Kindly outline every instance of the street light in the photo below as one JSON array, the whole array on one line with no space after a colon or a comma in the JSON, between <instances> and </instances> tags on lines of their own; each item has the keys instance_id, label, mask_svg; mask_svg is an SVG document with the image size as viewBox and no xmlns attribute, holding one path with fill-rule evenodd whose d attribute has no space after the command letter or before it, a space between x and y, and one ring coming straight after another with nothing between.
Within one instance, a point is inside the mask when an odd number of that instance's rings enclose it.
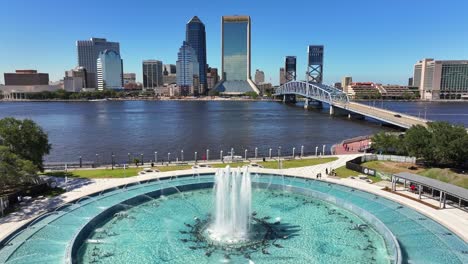
<instances>
[{"instance_id":1,"label":"street light","mask_svg":"<svg viewBox=\"0 0 468 264\"><path fill-rule=\"evenodd\" d=\"M269 159L272 159L272 148L269 148Z\"/></svg>"},{"instance_id":2,"label":"street light","mask_svg":"<svg viewBox=\"0 0 468 264\"><path fill-rule=\"evenodd\" d=\"M318 154L318 146L316 146L315 151L315 156L319 155Z\"/></svg>"},{"instance_id":3,"label":"street light","mask_svg":"<svg viewBox=\"0 0 468 264\"><path fill-rule=\"evenodd\" d=\"M247 160L247 154L248 150L246 148L245 150L245 160Z\"/></svg>"},{"instance_id":4,"label":"street light","mask_svg":"<svg viewBox=\"0 0 468 264\"><path fill-rule=\"evenodd\" d=\"M301 149L301 159L303 157L304 153L304 147L302 144Z\"/></svg>"},{"instance_id":5,"label":"street light","mask_svg":"<svg viewBox=\"0 0 468 264\"><path fill-rule=\"evenodd\" d=\"M231 163L233 161L234 151L233 147L232 149L231 147Z\"/></svg>"},{"instance_id":6,"label":"street light","mask_svg":"<svg viewBox=\"0 0 468 264\"><path fill-rule=\"evenodd\" d=\"M155 163L157 163L158 157L158 152L154 152Z\"/></svg>"},{"instance_id":7,"label":"street light","mask_svg":"<svg viewBox=\"0 0 468 264\"><path fill-rule=\"evenodd\" d=\"M170 163L170 154L172 153L168 152L168 163Z\"/></svg>"},{"instance_id":8,"label":"street light","mask_svg":"<svg viewBox=\"0 0 468 264\"><path fill-rule=\"evenodd\" d=\"M258 149L259 148L255 147L255 159L257 159L258 153Z\"/></svg>"},{"instance_id":9,"label":"street light","mask_svg":"<svg viewBox=\"0 0 468 264\"><path fill-rule=\"evenodd\" d=\"M79 165L81 169L82 167L82 156L79 156Z\"/></svg>"},{"instance_id":10,"label":"street light","mask_svg":"<svg viewBox=\"0 0 468 264\"><path fill-rule=\"evenodd\" d=\"M210 160L209 159L209 149L207 149L206 152L206 161Z\"/></svg>"},{"instance_id":11,"label":"street light","mask_svg":"<svg viewBox=\"0 0 468 264\"><path fill-rule=\"evenodd\" d=\"M144 155L145 154L141 153L141 165L144 165Z\"/></svg>"},{"instance_id":12,"label":"street light","mask_svg":"<svg viewBox=\"0 0 468 264\"><path fill-rule=\"evenodd\" d=\"M295 147L293 147L292 152L292 157L294 160L295 156Z\"/></svg>"},{"instance_id":13,"label":"street light","mask_svg":"<svg viewBox=\"0 0 468 264\"><path fill-rule=\"evenodd\" d=\"M115 156L113 152L111 158L112 156L112 171L114 169L115 159L114 161Z\"/></svg>"},{"instance_id":14,"label":"street light","mask_svg":"<svg viewBox=\"0 0 468 264\"><path fill-rule=\"evenodd\" d=\"M197 152L194 153L195 164L197 164Z\"/></svg>"},{"instance_id":15,"label":"street light","mask_svg":"<svg viewBox=\"0 0 468 264\"><path fill-rule=\"evenodd\" d=\"M184 159L184 152L185 151L181 150L181 160L183 163Z\"/></svg>"},{"instance_id":16,"label":"street light","mask_svg":"<svg viewBox=\"0 0 468 264\"><path fill-rule=\"evenodd\" d=\"M281 146L279 146L278 149L278 160L280 158L281 154Z\"/></svg>"},{"instance_id":17,"label":"street light","mask_svg":"<svg viewBox=\"0 0 468 264\"><path fill-rule=\"evenodd\" d=\"M325 146L327 145L323 145L323 148L322 155L325 155Z\"/></svg>"}]
</instances>

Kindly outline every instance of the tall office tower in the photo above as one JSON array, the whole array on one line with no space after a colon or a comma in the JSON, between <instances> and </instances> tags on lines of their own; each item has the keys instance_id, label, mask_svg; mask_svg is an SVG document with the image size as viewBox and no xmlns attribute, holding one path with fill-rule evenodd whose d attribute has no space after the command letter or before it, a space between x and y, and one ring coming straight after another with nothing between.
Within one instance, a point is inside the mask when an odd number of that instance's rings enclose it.
<instances>
[{"instance_id":1,"label":"tall office tower","mask_svg":"<svg viewBox=\"0 0 468 264\"><path fill-rule=\"evenodd\" d=\"M163 85L163 65L161 61L157 60L144 60L142 65L143 67L143 90L150 89L154 89L158 87Z\"/></svg>"},{"instance_id":2,"label":"tall office tower","mask_svg":"<svg viewBox=\"0 0 468 264\"><path fill-rule=\"evenodd\" d=\"M123 89L123 61L120 56L116 51L112 50L105 50L100 53L97 60L98 89L102 91L102 90L107 89Z\"/></svg>"},{"instance_id":3,"label":"tall office tower","mask_svg":"<svg viewBox=\"0 0 468 264\"><path fill-rule=\"evenodd\" d=\"M251 21L249 16L222 16L222 72L221 81L215 88L218 92L226 94L241 94L253 91L259 93L258 89L251 79Z\"/></svg>"},{"instance_id":4,"label":"tall office tower","mask_svg":"<svg viewBox=\"0 0 468 264\"><path fill-rule=\"evenodd\" d=\"M352 82L352 77L348 76L344 76L346 77L343 77L342 82L342 88L345 93L347 93L348 88L349 84L350 86Z\"/></svg>"},{"instance_id":5,"label":"tall office tower","mask_svg":"<svg viewBox=\"0 0 468 264\"><path fill-rule=\"evenodd\" d=\"M417 62L414 66L413 86L419 87L421 99L429 100L448 99L454 100L455 99L468 99L468 60L444 60L424 59Z\"/></svg>"},{"instance_id":6,"label":"tall office tower","mask_svg":"<svg viewBox=\"0 0 468 264\"><path fill-rule=\"evenodd\" d=\"M207 70L206 47L206 37L205 26L200 19L196 15L186 24L186 41L195 51L197 55L197 59L199 64L199 78L201 90L205 91L207 88Z\"/></svg>"},{"instance_id":7,"label":"tall office tower","mask_svg":"<svg viewBox=\"0 0 468 264\"><path fill-rule=\"evenodd\" d=\"M16 70L16 72L14 73L4 73L5 86L6 85L11 85L15 86L24 85L49 85L49 74L47 73L37 73L37 70Z\"/></svg>"},{"instance_id":8,"label":"tall office tower","mask_svg":"<svg viewBox=\"0 0 468 264\"><path fill-rule=\"evenodd\" d=\"M118 42L109 42L104 38L92 38L89 40L82 40L77 41L78 66L84 67L87 72L87 84L88 88L97 88L97 60L100 53L106 50L112 50L120 54L120 46Z\"/></svg>"},{"instance_id":9,"label":"tall office tower","mask_svg":"<svg viewBox=\"0 0 468 264\"><path fill-rule=\"evenodd\" d=\"M178 52L178 59L176 63L177 80L177 84L180 88L182 95L198 95L204 93L200 86L199 69L199 64L196 51L187 43L189 42L184 41Z\"/></svg>"},{"instance_id":10,"label":"tall office tower","mask_svg":"<svg viewBox=\"0 0 468 264\"><path fill-rule=\"evenodd\" d=\"M297 74L296 73L296 56L286 56L285 59L285 76L286 82L293 81L297 80L296 79Z\"/></svg>"},{"instance_id":11,"label":"tall office tower","mask_svg":"<svg viewBox=\"0 0 468 264\"><path fill-rule=\"evenodd\" d=\"M286 83L286 78L285 71L284 67L281 67L280 70L280 75L279 77L280 85L284 85L282 84Z\"/></svg>"},{"instance_id":12,"label":"tall office tower","mask_svg":"<svg viewBox=\"0 0 468 264\"><path fill-rule=\"evenodd\" d=\"M323 60L324 46L322 45L309 45L308 48L308 60L307 77L307 81L309 82L320 83L320 85L323 81Z\"/></svg>"},{"instance_id":13,"label":"tall office tower","mask_svg":"<svg viewBox=\"0 0 468 264\"><path fill-rule=\"evenodd\" d=\"M258 69L257 69L255 73L255 78L254 76L255 84L261 84L265 82L265 76L264 72Z\"/></svg>"}]
</instances>

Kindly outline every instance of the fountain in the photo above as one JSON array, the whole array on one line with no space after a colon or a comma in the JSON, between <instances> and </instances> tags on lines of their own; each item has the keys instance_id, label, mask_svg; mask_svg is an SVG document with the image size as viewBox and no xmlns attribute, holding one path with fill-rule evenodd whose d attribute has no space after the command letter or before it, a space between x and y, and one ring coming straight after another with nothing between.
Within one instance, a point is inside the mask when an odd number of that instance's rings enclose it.
<instances>
[{"instance_id":1,"label":"fountain","mask_svg":"<svg viewBox=\"0 0 468 264\"><path fill-rule=\"evenodd\" d=\"M215 196L215 210L214 219L207 231L211 239L218 242L227 243L236 243L249 240L249 234L251 223L252 210L251 203L252 195L251 179L248 167L240 168L232 171L228 165L226 168L217 172L215 176L214 194Z\"/></svg>"}]
</instances>

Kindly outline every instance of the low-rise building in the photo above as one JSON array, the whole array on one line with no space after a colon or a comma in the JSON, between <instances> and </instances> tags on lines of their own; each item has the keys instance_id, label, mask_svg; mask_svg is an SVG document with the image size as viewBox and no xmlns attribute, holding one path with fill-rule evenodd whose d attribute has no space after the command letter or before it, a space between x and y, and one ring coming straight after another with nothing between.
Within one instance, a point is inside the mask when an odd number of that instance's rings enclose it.
<instances>
[{"instance_id":1,"label":"low-rise building","mask_svg":"<svg viewBox=\"0 0 468 264\"><path fill-rule=\"evenodd\" d=\"M0 90L2 94L4 99L11 100L17 100L28 99L28 94L43 92L47 91L49 92L53 92L62 89L59 85L3 85L5 86L0 86Z\"/></svg>"},{"instance_id":2,"label":"low-rise building","mask_svg":"<svg viewBox=\"0 0 468 264\"><path fill-rule=\"evenodd\" d=\"M22 86L50 85L49 84L49 74L47 73L38 73L37 70L16 70L15 73L4 73L4 75L5 85Z\"/></svg>"}]
</instances>

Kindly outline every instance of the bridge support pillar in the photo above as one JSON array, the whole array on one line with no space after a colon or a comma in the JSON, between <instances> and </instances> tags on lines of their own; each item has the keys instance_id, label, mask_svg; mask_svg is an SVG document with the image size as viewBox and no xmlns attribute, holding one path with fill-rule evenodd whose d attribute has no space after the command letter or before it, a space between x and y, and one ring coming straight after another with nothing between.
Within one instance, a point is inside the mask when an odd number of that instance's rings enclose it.
<instances>
[{"instance_id":1,"label":"bridge support pillar","mask_svg":"<svg viewBox=\"0 0 468 264\"><path fill-rule=\"evenodd\" d=\"M296 96L293 94L286 94L288 95L283 95L283 103L288 103L295 104L296 102Z\"/></svg>"},{"instance_id":2,"label":"bridge support pillar","mask_svg":"<svg viewBox=\"0 0 468 264\"><path fill-rule=\"evenodd\" d=\"M334 109L333 105L330 104L329 112L331 116L332 115L334 114Z\"/></svg>"}]
</instances>

